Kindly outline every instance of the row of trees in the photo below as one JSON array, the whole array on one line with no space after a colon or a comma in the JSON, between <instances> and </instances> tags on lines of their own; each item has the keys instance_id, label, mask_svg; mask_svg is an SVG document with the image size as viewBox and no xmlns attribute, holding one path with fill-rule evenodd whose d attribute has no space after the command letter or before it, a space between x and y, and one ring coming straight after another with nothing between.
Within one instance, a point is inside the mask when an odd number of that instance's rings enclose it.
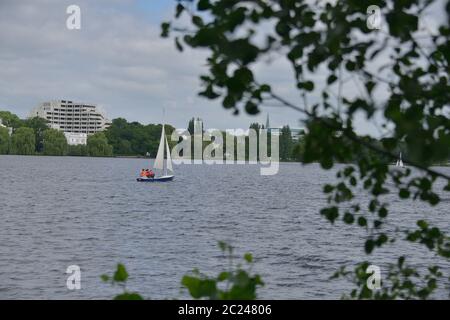
<instances>
[{"instance_id":1,"label":"row of trees","mask_svg":"<svg viewBox=\"0 0 450 320\"><path fill-rule=\"evenodd\" d=\"M297 139L293 139L290 127L287 125L281 128L279 134L279 155L281 161L302 161L304 149L304 138L302 135ZM258 147L257 152L259 155L259 138L260 130L265 129L264 125L257 123L250 123L249 129L255 130L257 134L257 143ZM194 129L195 121L200 121L202 120L193 118L189 121L188 128L189 135L193 135ZM223 130L222 135L224 150L224 159L226 154L227 142L226 144L228 133ZM245 140L246 159L248 160L249 152L249 137L246 135ZM271 156L271 134L268 134L267 141L268 156ZM234 142L234 150L236 155L238 145L238 141L235 137ZM203 150L211 143L206 140L203 144ZM194 147L192 146L191 156L194 157ZM206 131L202 128L203 135Z\"/></svg>"},{"instance_id":2,"label":"row of trees","mask_svg":"<svg viewBox=\"0 0 450 320\"><path fill-rule=\"evenodd\" d=\"M113 148L115 155L129 156L144 155L148 152L153 156L156 155L159 143L161 129L161 125L157 125L151 124L147 125L143 125L137 122L129 122L125 119L121 118L117 118L112 121L112 125L105 132L108 142ZM280 159L284 161L298 160L302 158L301 149L302 140L293 141L289 126L286 126L281 129L280 136ZM195 121L201 122L201 119L192 118L188 123L187 129L190 135L194 135L194 129ZM166 133L169 137L169 141L173 146L176 142L171 141L170 137L174 129L171 125L166 125ZM264 126L253 122L250 126L251 129L255 129L259 134L259 129L264 129ZM226 132L222 132L224 148L224 157L226 150ZM203 150L211 143L205 140L203 146ZM246 150L248 155L248 136L245 140L246 144ZM194 148L192 145L191 155L194 157ZM269 153L270 155L270 137L268 140ZM235 151L236 147L237 141L235 141ZM205 133L205 131L202 127L202 132Z\"/></svg>"},{"instance_id":3,"label":"row of trees","mask_svg":"<svg viewBox=\"0 0 450 320\"><path fill-rule=\"evenodd\" d=\"M7 111L0 111L0 117L5 125L13 129L13 134L10 138L7 131L4 127L0 132L0 154L20 154L25 155L42 154L46 155L99 156L109 156L114 155L129 156L145 155L149 152L152 157L156 155L160 139L161 125L150 124L144 125L137 122L129 122L125 119L121 118L114 119L111 126L105 132L90 136L88 140L88 145L69 146L63 133L53 129L49 129L46 120L38 117L22 120L18 116ZM302 160L302 141L293 141L289 125L281 128L280 137L280 157L281 161ZM194 126L195 120L193 117L188 124L188 130L191 136L194 132ZM250 127L258 132L265 127L254 122ZM166 125L166 133L169 137L175 129L171 125ZM226 133L223 132L223 139L225 148ZM245 141L248 155L248 136ZM269 156L270 154L270 136L268 140ZM204 142L203 149L210 143ZM237 144L237 140L235 140L235 151ZM172 145L176 144L169 139ZM196 121L201 121L198 117ZM193 148L191 154L194 155ZM224 156L226 151L224 147Z\"/></svg>"},{"instance_id":4,"label":"row of trees","mask_svg":"<svg viewBox=\"0 0 450 320\"><path fill-rule=\"evenodd\" d=\"M67 140L63 132L48 127L46 120L38 117L22 120L18 116L7 111L0 111L0 118L3 124L13 129L11 137L7 128L0 127L0 154L27 155L34 155L38 154L56 156L70 155L77 156L113 156L113 150L104 133L98 133L88 137L87 145L80 145L72 146L68 145Z\"/></svg>"},{"instance_id":5,"label":"row of trees","mask_svg":"<svg viewBox=\"0 0 450 320\"><path fill-rule=\"evenodd\" d=\"M47 129L42 132L42 145L41 152L37 152L36 145L35 131L31 128L25 127L21 127L15 130L10 137L7 128L0 127L0 154L23 155L34 155L39 154L53 156L63 156L67 155L76 156L113 156L113 151L112 146L108 144L107 138L104 133L98 133L88 137L87 145L78 145L72 146L68 144L64 133L55 129Z\"/></svg>"},{"instance_id":6,"label":"row of trees","mask_svg":"<svg viewBox=\"0 0 450 320\"><path fill-rule=\"evenodd\" d=\"M300 136L296 139L293 138L291 130L289 125L285 125L280 129L279 136L279 156L281 161L303 161L304 145L304 136ZM250 129L254 129L259 133L259 129L264 129L264 125L260 125L259 123L253 123L250 125ZM271 146L270 134L269 134L267 139L268 143L268 153L270 156L271 152L270 148Z\"/></svg>"},{"instance_id":7,"label":"row of trees","mask_svg":"<svg viewBox=\"0 0 450 320\"><path fill-rule=\"evenodd\" d=\"M152 124L144 125L137 122L129 122L125 119L121 118L117 118L112 121L112 125L105 131L105 135L109 143L113 148L115 155L127 156L146 155L148 151L153 156L156 155L159 144L162 125L158 124L159 125ZM174 129L171 125L165 125L166 134L170 136Z\"/></svg>"}]
</instances>

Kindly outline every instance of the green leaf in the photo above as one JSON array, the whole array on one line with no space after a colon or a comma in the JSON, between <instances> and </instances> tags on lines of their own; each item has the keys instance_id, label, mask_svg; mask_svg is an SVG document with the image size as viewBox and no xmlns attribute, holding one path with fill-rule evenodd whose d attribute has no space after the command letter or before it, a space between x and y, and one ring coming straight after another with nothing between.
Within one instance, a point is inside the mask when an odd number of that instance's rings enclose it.
<instances>
[{"instance_id":1,"label":"green leaf","mask_svg":"<svg viewBox=\"0 0 450 320\"><path fill-rule=\"evenodd\" d=\"M378 238L376 242L377 246L380 246L388 241L388 237L384 234L381 234Z\"/></svg>"},{"instance_id":2,"label":"green leaf","mask_svg":"<svg viewBox=\"0 0 450 320\"><path fill-rule=\"evenodd\" d=\"M227 109L232 108L234 108L236 104L236 100L234 96L230 94L224 98L222 103L223 107Z\"/></svg>"},{"instance_id":3,"label":"green leaf","mask_svg":"<svg viewBox=\"0 0 450 320\"><path fill-rule=\"evenodd\" d=\"M169 36L169 35L171 24L167 22L163 22L161 25L161 37L166 38Z\"/></svg>"},{"instance_id":4,"label":"green leaf","mask_svg":"<svg viewBox=\"0 0 450 320\"><path fill-rule=\"evenodd\" d=\"M346 65L345 65L347 70L350 71L354 71L356 67L356 64L355 63L351 61L347 61Z\"/></svg>"},{"instance_id":5,"label":"green leaf","mask_svg":"<svg viewBox=\"0 0 450 320\"><path fill-rule=\"evenodd\" d=\"M187 275L182 278L182 285L186 287L193 298L198 299L205 297L209 297L211 299L215 298L217 293L216 282L210 279L200 279L195 277L187 276Z\"/></svg>"},{"instance_id":6,"label":"green leaf","mask_svg":"<svg viewBox=\"0 0 450 320\"><path fill-rule=\"evenodd\" d=\"M253 115L258 114L260 112L256 104L250 100L246 102L245 109L248 114Z\"/></svg>"},{"instance_id":7,"label":"green leaf","mask_svg":"<svg viewBox=\"0 0 450 320\"><path fill-rule=\"evenodd\" d=\"M269 92L271 91L271 87L269 85L265 84L261 85L260 88L261 92Z\"/></svg>"},{"instance_id":8,"label":"green leaf","mask_svg":"<svg viewBox=\"0 0 450 320\"><path fill-rule=\"evenodd\" d=\"M230 273L228 272L222 272L218 275L217 279L220 283L221 282L230 278Z\"/></svg>"},{"instance_id":9,"label":"green leaf","mask_svg":"<svg viewBox=\"0 0 450 320\"><path fill-rule=\"evenodd\" d=\"M412 33L416 31L418 27L418 18L416 15L407 13L402 10L394 10L387 14L386 19L388 23L389 27L389 31L392 36L398 37L402 40L405 41L409 39Z\"/></svg>"},{"instance_id":10,"label":"green leaf","mask_svg":"<svg viewBox=\"0 0 450 320\"><path fill-rule=\"evenodd\" d=\"M418 219L417 224L421 229L427 229L428 227L428 223L424 220L419 220Z\"/></svg>"},{"instance_id":11,"label":"green leaf","mask_svg":"<svg viewBox=\"0 0 450 320\"><path fill-rule=\"evenodd\" d=\"M181 3L178 3L176 7L176 11L175 16L177 18L179 18L182 13L183 12L185 8L184 7Z\"/></svg>"},{"instance_id":12,"label":"green leaf","mask_svg":"<svg viewBox=\"0 0 450 320\"><path fill-rule=\"evenodd\" d=\"M244 256L244 258L248 263L252 263L253 262L253 258L252 254L248 253L247 252Z\"/></svg>"},{"instance_id":13,"label":"green leaf","mask_svg":"<svg viewBox=\"0 0 450 320\"><path fill-rule=\"evenodd\" d=\"M376 85L376 83L372 81L367 81L365 85L367 90L369 94L371 94Z\"/></svg>"},{"instance_id":14,"label":"green leaf","mask_svg":"<svg viewBox=\"0 0 450 320\"><path fill-rule=\"evenodd\" d=\"M430 193L429 196L428 200L431 205L433 206L437 205L440 201L440 199L438 195L434 193Z\"/></svg>"},{"instance_id":15,"label":"green leaf","mask_svg":"<svg viewBox=\"0 0 450 320\"><path fill-rule=\"evenodd\" d=\"M337 76L333 74L329 76L327 80L327 82L329 85L333 83L337 80Z\"/></svg>"},{"instance_id":16,"label":"green leaf","mask_svg":"<svg viewBox=\"0 0 450 320\"><path fill-rule=\"evenodd\" d=\"M405 199L410 197L410 193L409 190L403 188L401 189L400 189L399 193L399 197Z\"/></svg>"},{"instance_id":17,"label":"green leaf","mask_svg":"<svg viewBox=\"0 0 450 320\"><path fill-rule=\"evenodd\" d=\"M359 226L365 226L367 225L367 221L366 218L362 217L358 217L358 220L357 221Z\"/></svg>"},{"instance_id":18,"label":"green leaf","mask_svg":"<svg viewBox=\"0 0 450 320\"><path fill-rule=\"evenodd\" d=\"M104 282L108 282L110 279L110 277L108 275L104 274L100 276L102 281Z\"/></svg>"},{"instance_id":19,"label":"green leaf","mask_svg":"<svg viewBox=\"0 0 450 320\"><path fill-rule=\"evenodd\" d=\"M142 296L137 293L132 293L127 292L120 294L115 297L114 300L143 300Z\"/></svg>"},{"instance_id":20,"label":"green leaf","mask_svg":"<svg viewBox=\"0 0 450 320\"><path fill-rule=\"evenodd\" d=\"M336 207L331 207L329 208L325 208L321 209L321 215L324 215L328 221L329 220L332 224L339 216L339 209Z\"/></svg>"},{"instance_id":21,"label":"green leaf","mask_svg":"<svg viewBox=\"0 0 450 320\"><path fill-rule=\"evenodd\" d=\"M181 52L183 51L183 47L180 42L178 37L175 38L175 43L177 50Z\"/></svg>"},{"instance_id":22,"label":"green leaf","mask_svg":"<svg viewBox=\"0 0 450 320\"><path fill-rule=\"evenodd\" d=\"M373 251L375 244L375 243L372 239L368 239L367 241L366 239L365 246L365 251L368 255L369 254Z\"/></svg>"},{"instance_id":23,"label":"green leaf","mask_svg":"<svg viewBox=\"0 0 450 320\"><path fill-rule=\"evenodd\" d=\"M322 168L327 170L332 168L333 166L333 159L330 157L323 157L320 159L320 163L322 167Z\"/></svg>"},{"instance_id":24,"label":"green leaf","mask_svg":"<svg viewBox=\"0 0 450 320\"><path fill-rule=\"evenodd\" d=\"M204 26L203 19L201 17L197 16L193 16L192 19L192 23L198 27L202 27Z\"/></svg>"},{"instance_id":25,"label":"green leaf","mask_svg":"<svg viewBox=\"0 0 450 320\"><path fill-rule=\"evenodd\" d=\"M304 82L299 82L297 85L297 86L299 89L303 89L307 91L313 91L314 89L314 83L311 81L306 81Z\"/></svg>"},{"instance_id":26,"label":"green leaf","mask_svg":"<svg viewBox=\"0 0 450 320\"><path fill-rule=\"evenodd\" d=\"M203 11L207 10L211 7L210 2L209 0L199 0L197 4L197 8L199 11Z\"/></svg>"},{"instance_id":27,"label":"green leaf","mask_svg":"<svg viewBox=\"0 0 450 320\"><path fill-rule=\"evenodd\" d=\"M350 224L352 224L354 221L354 216L351 214L347 212L344 215L343 219L345 223Z\"/></svg>"},{"instance_id":28,"label":"green leaf","mask_svg":"<svg viewBox=\"0 0 450 320\"><path fill-rule=\"evenodd\" d=\"M388 211L385 207L381 207L378 212L378 214L380 218L384 218L388 215Z\"/></svg>"},{"instance_id":29,"label":"green leaf","mask_svg":"<svg viewBox=\"0 0 450 320\"><path fill-rule=\"evenodd\" d=\"M128 277L128 274L124 265L122 264L118 264L117 267L117 269L114 275L113 280L117 282L123 282L127 281Z\"/></svg>"}]
</instances>

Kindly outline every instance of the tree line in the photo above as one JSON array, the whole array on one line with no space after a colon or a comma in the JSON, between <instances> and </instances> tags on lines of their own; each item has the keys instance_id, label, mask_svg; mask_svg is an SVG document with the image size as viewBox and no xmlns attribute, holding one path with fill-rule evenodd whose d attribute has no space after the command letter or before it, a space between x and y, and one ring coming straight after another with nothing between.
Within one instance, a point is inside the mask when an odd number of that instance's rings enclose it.
<instances>
[{"instance_id":1,"label":"tree line","mask_svg":"<svg viewBox=\"0 0 450 320\"><path fill-rule=\"evenodd\" d=\"M129 122L123 118L114 119L110 127L105 131L88 136L87 145L69 145L63 132L49 128L47 120L37 117L23 120L13 113L6 111L0 111L0 118L6 127L12 128L12 135L10 136L7 128L0 127L0 154L23 155L78 156L156 156L159 144L162 124L150 124L144 125L137 122ZM284 126L280 131L279 139L280 143L280 160L285 161L298 161L302 159L303 139L293 140L289 126ZM165 125L169 143L173 147L177 142L171 141L170 137L175 129L172 125ZM189 134L193 135L195 118L189 121L187 129ZM252 123L249 128L255 129L258 134L260 129L264 129L264 125ZM226 151L227 133L223 130L224 158ZM245 136L246 159L248 159L249 136ZM236 153L238 140L234 138L234 149ZM204 140L203 145L203 151L210 142ZM270 135L268 141L268 151L270 156ZM192 148L192 158L194 153Z\"/></svg>"},{"instance_id":2,"label":"tree line","mask_svg":"<svg viewBox=\"0 0 450 320\"><path fill-rule=\"evenodd\" d=\"M38 117L23 120L13 113L6 111L0 111L0 118L6 127L12 128L12 133L10 136L8 128L0 127L0 154L23 155L74 156L113 156L113 147L109 144L105 134L102 132L88 136L87 145L69 145L63 132L48 127L48 123L45 119Z\"/></svg>"}]
</instances>

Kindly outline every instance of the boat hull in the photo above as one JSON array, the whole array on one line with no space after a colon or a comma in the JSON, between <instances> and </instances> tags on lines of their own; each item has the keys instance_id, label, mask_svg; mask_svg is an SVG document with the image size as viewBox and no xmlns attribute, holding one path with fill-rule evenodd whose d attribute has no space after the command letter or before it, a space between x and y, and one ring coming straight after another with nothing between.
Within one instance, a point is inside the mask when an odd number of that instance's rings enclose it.
<instances>
[{"instance_id":1,"label":"boat hull","mask_svg":"<svg viewBox=\"0 0 450 320\"><path fill-rule=\"evenodd\" d=\"M174 179L174 175L170 175L166 176L151 178L137 178L137 181L140 182L165 182L172 181Z\"/></svg>"}]
</instances>

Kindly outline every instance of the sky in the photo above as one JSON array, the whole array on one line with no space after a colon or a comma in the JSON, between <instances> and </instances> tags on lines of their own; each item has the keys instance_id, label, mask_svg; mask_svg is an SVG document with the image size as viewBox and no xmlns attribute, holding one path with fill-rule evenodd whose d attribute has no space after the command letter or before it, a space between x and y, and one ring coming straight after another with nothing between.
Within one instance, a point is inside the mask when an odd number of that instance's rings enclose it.
<instances>
[{"instance_id":1,"label":"sky","mask_svg":"<svg viewBox=\"0 0 450 320\"><path fill-rule=\"evenodd\" d=\"M176 50L172 39L160 39L160 23L173 17L175 1L164 0L0 0L0 110L7 110L24 117L41 102L58 99L96 104L102 108L110 119L122 117L130 121L138 121L144 124L162 122L165 108L164 121L178 128L185 128L191 117L202 117L206 127L221 129L246 128L253 122L265 123L268 113L272 127L288 124L292 127L302 127L299 113L288 109L267 106L258 116L249 116L242 112L238 117L223 108L219 101L206 100L196 95L200 90L199 76L205 69L205 52L188 50L181 53ZM294 85L292 73L289 65L285 60L277 58L270 62L264 62L255 67L257 76L269 83L281 94L293 101L299 100ZM66 29L66 8L74 3L81 8L81 30ZM361 120L355 125L360 133L376 133L372 123Z\"/></svg>"}]
</instances>

